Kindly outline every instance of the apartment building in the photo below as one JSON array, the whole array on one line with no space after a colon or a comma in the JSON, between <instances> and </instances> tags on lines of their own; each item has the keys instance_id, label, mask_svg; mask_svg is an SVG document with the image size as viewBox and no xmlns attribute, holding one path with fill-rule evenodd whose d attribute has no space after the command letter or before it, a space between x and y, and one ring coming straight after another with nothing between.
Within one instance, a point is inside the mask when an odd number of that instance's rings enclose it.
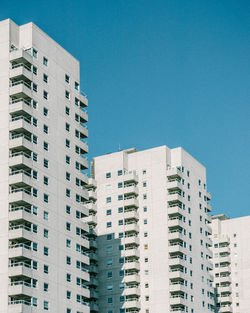
<instances>
[{"instance_id":1,"label":"apartment building","mask_svg":"<svg viewBox=\"0 0 250 313\"><path fill-rule=\"evenodd\" d=\"M181 148L171 149L165 146L142 151L130 149L100 156L94 158L91 164L91 176L95 184L93 189L95 201L95 218L98 248L97 252L98 260L98 289L99 295L98 304L100 313L134 313L138 312L149 313L183 312L196 313L207 313L213 310L212 264L211 239L210 193L207 191L206 168Z\"/></svg>"},{"instance_id":2,"label":"apartment building","mask_svg":"<svg viewBox=\"0 0 250 313\"><path fill-rule=\"evenodd\" d=\"M88 207L83 205L89 201L87 188L88 178L84 172L88 167L87 153L89 148L86 140L88 136L86 107L88 103L86 96L80 92L80 83L79 62L45 33L32 23L19 26L9 19L0 22L0 229L0 313L20 313L33 312L84 313L90 311L89 302L90 293L89 284L89 225L84 219L88 218Z\"/></svg>"},{"instance_id":3,"label":"apartment building","mask_svg":"<svg viewBox=\"0 0 250 313\"><path fill-rule=\"evenodd\" d=\"M230 219L225 215L218 215L212 217L212 227L213 235L212 239L213 243L213 268L215 295L215 312L232 313L248 313L250 306L250 233L249 229L250 223L250 216Z\"/></svg>"}]
</instances>

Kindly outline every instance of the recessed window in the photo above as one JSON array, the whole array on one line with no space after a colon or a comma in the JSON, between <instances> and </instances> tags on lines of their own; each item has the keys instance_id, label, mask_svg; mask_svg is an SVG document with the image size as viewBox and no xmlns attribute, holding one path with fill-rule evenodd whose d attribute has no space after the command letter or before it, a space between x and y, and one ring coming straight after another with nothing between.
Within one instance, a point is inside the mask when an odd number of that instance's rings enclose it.
<instances>
[{"instance_id":1,"label":"recessed window","mask_svg":"<svg viewBox=\"0 0 250 313\"><path fill-rule=\"evenodd\" d=\"M66 123L65 126L66 131L68 131L69 133L70 129L70 124Z\"/></svg>"},{"instance_id":2,"label":"recessed window","mask_svg":"<svg viewBox=\"0 0 250 313\"><path fill-rule=\"evenodd\" d=\"M72 175L68 172L66 172L66 180L70 181L70 177Z\"/></svg>"},{"instance_id":3,"label":"recessed window","mask_svg":"<svg viewBox=\"0 0 250 313\"><path fill-rule=\"evenodd\" d=\"M44 307L43 305L44 309L44 310L48 310L49 308L49 302L48 301L44 301Z\"/></svg>"},{"instance_id":4,"label":"recessed window","mask_svg":"<svg viewBox=\"0 0 250 313\"><path fill-rule=\"evenodd\" d=\"M44 210L43 215L44 220L48 220L49 213L46 211L45 212Z\"/></svg>"},{"instance_id":5,"label":"recessed window","mask_svg":"<svg viewBox=\"0 0 250 313\"><path fill-rule=\"evenodd\" d=\"M48 256L49 254L49 248L48 247L44 247L44 255Z\"/></svg>"},{"instance_id":6,"label":"recessed window","mask_svg":"<svg viewBox=\"0 0 250 313\"><path fill-rule=\"evenodd\" d=\"M44 229L44 237L47 238L48 238L49 231L46 229Z\"/></svg>"},{"instance_id":7,"label":"recessed window","mask_svg":"<svg viewBox=\"0 0 250 313\"><path fill-rule=\"evenodd\" d=\"M112 227L112 222L108 222L106 223L107 227L108 228Z\"/></svg>"},{"instance_id":8,"label":"recessed window","mask_svg":"<svg viewBox=\"0 0 250 313\"><path fill-rule=\"evenodd\" d=\"M71 282L71 274L67 273L66 276L66 280L67 282Z\"/></svg>"},{"instance_id":9,"label":"recessed window","mask_svg":"<svg viewBox=\"0 0 250 313\"><path fill-rule=\"evenodd\" d=\"M106 199L106 203L110 203L111 201L111 197L107 197Z\"/></svg>"},{"instance_id":10,"label":"recessed window","mask_svg":"<svg viewBox=\"0 0 250 313\"><path fill-rule=\"evenodd\" d=\"M66 213L69 214L71 213L71 207L67 205L66 206Z\"/></svg>"},{"instance_id":11,"label":"recessed window","mask_svg":"<svg viewBox=\"0 0 250 313\"><path fill-rule=\"evenodd\" d=\"M66 222L66 230L69 231L71 230L71 224L68 222Z\"/></svg>"},{"instance_id":12,"label":"recessed window","mask_svg":"<svg viewBox=\"0 0 250 313\"><path fill-rule=\"evenodd\" d=\"M70 108L66 106L65 108L65 112L68 116L70 113Z\"/></svg>"},{"instance_id":13,"label":"recessed window","mask_svg":"<svg viewBox=\"0 0 250 313\"><path fill-rule=\"evenodd\" d=\"M49 272L49 266L48 265L44 265L44 273L48 274Z\"/></svg>"},{"instance_id":14,"label":"recessed window","mask_svg":"<svg viewBox=\"0 0 250 313\"><path fill-rule=\"evenodd\" d=\"M80 87L78 82L75 82L75 90L79 91Z\"/></svg>"},{"instance_id":15,"label":"recessed window","mask_svg":"<svg viewBox=\"0 0 250 313\"><path fill-rule=\"evenodd\" d=\"M71 292L69 291L66 292L66 297L67 299L71 299Z\"/></svg>"},{"instance_id":16,"label":"recessed window","mask_svg":"<svg viewBox=\"0 0 250 313\"><path fill-rule=\"evenodd\" d=\"M48 98L48 92L44 90L43 93L43 98L47 100Z\"/></svg>"},{"instance_id":17,"label":"recessed window","mask_svg":"<svg viewBox=\"0 0 250 313\"><path fill-rule=\"evenodd\" d=\"M70 82L70 76L66 74L65 75L65 82L69 84Z\"/></svg>"},{"instance_id":18,"label":"recessed window","mask_svg":"<svg viewBox=\"0 0 250 313\"><path fill-rule=\"evenodd\" d=\"M44 141L43 144L44 150L48 151L49 148L49 144L48 143Z\"/></svg>"},{"instance_id":19,"label":"recessed window","mask_svg":"<svg viewBox=\"0 0 250 313\"><path fill-rule=\"evenodd\" d=\"M48 134L48 126L44 124L43 127L43 129L44 133Z\"/></svg>"},{"instance_id":20,"label":"recessed window","mask_svg":"<svg viewBox=\"0 0 250 313\"><path fill-rule=\"evenodd\" d=\"M48 83L48 76L45 74L43 74L43 81L46 83Z\"/></svg>"},{"instance_id":21,"label":"recessed window","mask_svg":"<svg viewBox=\"0 0 250 313\"><path fill-rule=\"evenodd\" d=\"M70 99L70 92L66 90L65 91L65 98Z\"/></svg>"},{"instance_id":22,"label":"recessed window","mask_svg":"<svg viewBox=\"0 0 250 313\"><path fill-rule=\"evenodd\" d=\"M44 167L47 168L48 168L49 164L49 161L46 159L44 159Z\"/></svg>"},{"instance_id":23,"label":"recessed window","mask_svg":"<svg viewBox=\"0 0 250 313\"><path fill-rule=\"evenodd\" d=\"M37 49L36 51L33 47L32 52L33 57L37 58L38 54Z\"/></svg>"},{"instance_id":24,"label":"recessed window","mask_svg":"<svg viewBox=\"0 0 250 313\"><path fill-rule=\"evenodd\" d=\"M47 284L49 283L44 283L44 291L47 292L48 292L49 285Z\"/></svg>"},{"instance_id":25,"label":"recessed window","mask_svg":"<svg viewBox=\"0 0 250 313\"><path fill-rule=\"evenodd\" d=\"M33 143L36 144L37 144L37 140L38 140L37 136L33 135Z\"/></svg>"},{"instance_id":26,"label":"recessed window","mask_svg":"<svg viewBox=\"0 0 250 313\"><path fill-rule=\"evenodd\" d=\"M67 256L66 257L66 263L67 265L71 265L71 257Z\"/></svg>"},{"instance_id":27,"label":"recessed window","mask_svg":"<svg viewBox=\"0 0 250 313\"><path fill-rule=\"evenodd\" d=\"M122 188L123 187L123 183L121 182L118 183L118 188Z\"/></svg>"},{"instance_id":28,"label":"recessed window","mask_svg":"<svg viewBox=\"0 0 250 313\"><path fill-rule=\"evenodd\" d=\"M106 178L111 178L111 173L109 172L107 173L106 174Z\"/></svg>"},{"instance_id":29,"label":"recessed window","mask_svg":"<svg viewBox=\"0 0 250 313\"><path fill-rule=\"evenodd\" d=\"M45 57L43 57L43 65L48 66L48 59Z\"/></svg>"},{"instance_id":30,"label":"recessed window","mask_svg":"<svg viewBox=\"0 0 250 313\"><path fill-rule=\"evenodd\" d=\"M37 84L33 83L33 91L37 92L38 88Z\"/></svg>"},{"instance_id":31,"label":"recessed window","mask_svg":"<svg viewBox=\"0 0 250 313\"><path fill-rule=\"evenodd\" d=\"M70 239L66 239L66 247L69 248L71 247L71 240Z\"/></svg>"},{"instance_id":32,"label":"recessed window","mask_svg":"<svg viewBox=\"0 0 250 313\"><path fill-rule=\"evenodd\" d=\"M106 210L106 215L111 215L112 214L112 210L110 209L108 210Z\"/></svg>"},{"instance_id":33,"label":"recessed window","mask_svg":"<svg viewBox=\"0 0 250 313\"><path fill-rule=\"evenodd\" d=\"M66 196L69 197L70 197L71 193L70 189L67 189L66 187Z\"/></svg>"},{"instance_id":34,"label":"recessed window","mask_svg":"<svg viewBox=\"0 0 250 313\"><path fill-rule=\"evenodd\" d=\"M44 202L48 203L49 196L47 195L49 194L44 194Z\"/></svg>"},{"instance_id":35,"label":"recessed window","mask_svg":"<svg viewBox=\"0 0 250 313\"><path fill-rule=\"evenodd\" d=\"M67 154L65 160L67 164L70 164L70 158Z\"/></svg>"},{"instance_id":36,"label":"recessed window","mask_svg":"<svg viewBox=\"0 0 250 313\"><path fill-rule=\"evenodd\" d=\"M44 116L48 116L48 109L44 107L43 110L43 114Z\"/></svg>"},{"instance_id":37,"label":"recessed window","mask_svg":"<svg viewBox=\"0 0 250 313\"><path fill-rule=\"evenodd\" d=\"M65 142L66 147L69 148L70 148L70 140L66 139Z\"/></svg>"},{"instance_id":38,"label":"recessed window","mask_svg":"<svg viewBox=\"0 0 250 313\"><path fill-rule=\"evenodd\" d=\"M122 170L118 170L117 174L119 175L117 176L121 176L123 173L123 171Z\"/></svg>"}]
</instances>

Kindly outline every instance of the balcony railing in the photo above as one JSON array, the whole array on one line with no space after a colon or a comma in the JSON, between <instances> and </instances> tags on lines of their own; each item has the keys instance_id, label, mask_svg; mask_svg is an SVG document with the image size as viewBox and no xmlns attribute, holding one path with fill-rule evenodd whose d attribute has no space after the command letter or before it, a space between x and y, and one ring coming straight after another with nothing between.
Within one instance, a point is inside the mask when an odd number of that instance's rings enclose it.
<instances>
[{"instance_id":1,"label":"balcony railing","mask_svg":"<svg viewBox=\"0 0 250 313\"><path fill-rule=\"evenodd\" d=\"M16 135L12 135L10 139L13 140L19 138L23 138L31 142L31 138L23 134L18 134Z\"/></svg>"},{"instance_id":2,"label":"balcony railing","mask_svg":"<svg viewBox=\"0 0 250 313\"><path fill-rule=\"evenodd\" d=\"M25 64L24 63L20 63L18 64L12 64L11 69L15 69L21 67L23 67L29 71L31 71L31 68Z\"/></svg>"},{"instance_id":3,"label":"balcony railing","mask_svg":"<svg viewBox=\"0 0 250 313\"><path fill-rule=\"evenodd\" d=\"M31 120L24 116L18 116L11 118L11 120L9 121L13 122L19 120L23 120L28 123L31 124Z\"/></svg>"},{"instance_id":4,"label":"balcony railing","mask_svg":"<svg viewBox=\"0 0 250 313\"><path fill-rule=\"evenodd\" d=\"M31 177L31 174L28 172L24 170L16 170L18 171L14 171L9 174L11 176L21 174L23 174L29 177Z\"/></svg>"},{"instance_id":5,"label":"balcony railing","mask_svg":"<svg viewBox=\"0 0 250 313\"><path fill-rule=\"evenodd\" d=\"M10 83L10 87L12 87L22 84L26 86L27 88L31 89L31 85L24 81L15 81L17 82L12 82Z\"/></svg>"},{"instance_id":6,"label":"balcony railing","mask_svg":"<svg viewBox=\"0 0 250 313\"><path fill-rule=\"evenodd\" d=\"M31 265L23 262L16 262L18 263L13 263L8 266L12 268L13 267L21 267L32 268Z\"/></svg>"},{"instance_id":7,"label":"balcony railing","mask_svg":"<svg viewBox=\"0 0 250 313\"><path fill-rule=\"evenodd\" d=\"M12 99L10 102L10 104L15 104L19 102L23 102L29 106L31 106L31 101L30 103L27 99L21 98L17 98L19 99Z\"/></svg>"}]
</instances>

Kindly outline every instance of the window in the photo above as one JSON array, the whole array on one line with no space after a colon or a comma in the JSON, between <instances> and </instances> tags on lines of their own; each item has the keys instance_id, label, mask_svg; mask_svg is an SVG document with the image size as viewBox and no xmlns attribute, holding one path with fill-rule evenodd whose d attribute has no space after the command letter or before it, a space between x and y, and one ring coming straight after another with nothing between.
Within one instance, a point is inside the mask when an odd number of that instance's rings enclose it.
<instances>
[{"instance_id":1,"label":"window","mask_svg":"<svg viewBox=\"0 0 250 313\"><path fill-rule=\"evenodd\" d=\"M48 92L44 90L43 93L43 98L47 100L48 98Z\"/></svg>"},{"instance_id":2,"label":"window","mask_svg":"<svg viewBox=\"0 0 250 313\"><path fill-rule=\"evenodd\" d=\"M70 92L66 90L65 91L65 98L70 99Z\"/></svg>"},{"instance_id":3,"label":"window","mask_svg":"<svg viewBox=\"0 0 250 313\"><path fill-rule=\"evenodd\" d=\"M47 185L48 185L48 179L49 181L48 177L44 176L44 184Z\"/></svg>"},{"instance_id":4,"label":"window","mask_svg":"<svg viewBox=\"0 0 250 313\"><path fill-rule=\"evenodd\" d=\"M49 148L49 144L48 143L44 141L43 144L43 146L44 150L48 151Z\"/></svg>"},{"instance_id":5,"label":"window","mask_svg":"<svg viewBox=\"0 0 250 313\"><path fill-rule=\"evenodd\" d=\"M147 224L147 219L144 219L144 224Z\"/></svg>"},{"instance_id":6,"label":"window","mask_svg":"<svg viewBox=\"0 0 250 313\"><path fill-rule=\"evenodd\" d=\"M189 177L190 176L190 172L188 170L187 172L187 176Z\"/></svg>"},{"instance_id":7,"label":"window","mask_svg":"<svg viewBox=\"0 0 250 313\"><path fill-rule=\"evenodd\" d=\"M33 66L33 74L36 75L37 75L37 67Z\"/></svg>"},{"instance_id":8,"label":"window","mask_svg":"<svg viewBox=\"0 0 250 313\"><path fill-rule=\"evenodd\" d=\"M71 292L69 291L66 292L66 297L67 299L71 299Z\"/></svg>"},{"instance_id":9,"label":"window","mask_svg":"<svg viewBox=\"0 0 250 313\"><path fill-rule=\"evenodd\" d=\"M111 215L112 214L112 210L111 209L107 209L109 210L106 210L106 215Z\"/></svg>"},{"instance_id":10,"label":"window","mask_svg":"<svg viewBox=\"0 0 250 313\"><path fill-rule=\"evenodd\" d=\"M147 207L145 207L143 208L144 212L147 212Z\"/></svg>"},{"instance_id":11,"label":"window","mask_svg":"<svg viewBox=\"0 0 250 313\"><path fill-rule=\"evenodd\" d=\"M143 187L146 187L147 186L147 182L145 180L143 183Z\"/></svg>"},{"instance_id":12,"label":"window","mask_svg":"<svg viewBox=\"0 0 250 313\"><path fill-rule=\"evenodd\" d=\"M143 194L143 198L144 200L147 199L147 194Z\"/></svg>"},{"instance_id":13,"label":"window","mask_svg":"<svg viewBox=\"0 0 250 313\"><path fill-rule=\"evenodd\" d=\"M145 169L142 171L143 175L147 174L146 173L146 170Z\"/></svg>"},{"instance_id":14,"label":"window","mask_svg":"<svg viewBox=\"0 0 250 313\"><path fill-rule=\"evenodd\" d=\"M48 256L49 252L49 248L48 247L44 247L44 255Z\"/></svg>"},{"instance_id":15,"label":"window","mask_svg":"<svg viewBox=\"0 0 250 313\"><path fill-rule=\"evenodd\" d=\"M33 143L36 144L37 144L37 136L33 135Z\"/></svg>"},{"instance_id":16,"label":"window","mask_svg":"<svg viewBox=\"0 0 250 313\"><path fill-rule=\"evenodd\" d=\"M48 217L49 213L45 211L44 210L43 215L44 220L48 220Z\"/></svg>"},{"instance_id":17,"label":"window","mask_svg":"<svg viewBox=\"0 0 250 313\"><path fill-rule=\"evenodd\" d=\"M107 225L107 229L108 228L112 227L112 222L107 222L106 227Z\"/></svg>"},{"instance_id":18,"label":"window","mask_svg":"<svg viewBox=\"0 0 250 313\"><path fill-rule=\"evenodd\" d=\"M44 301L44 310L48 310L49 309L49 305L48 301Z\"/></svg>"},{"instance_id":19,"label":"window","mask_svg":"<svg viewBox=\"0 0 250 313\"><path fill-rule=\"evenodd\" d=\"M38 123L37 119L35 118L33 118L33 126L37 127Z\"/></svg>"},{"instance_id":20,"label":"window","mask_svg":"<svg viewBox=\"0 0 250 313\"><path fill-rule=\"evenodd\" d=\"M44 265L44 273L48 274L49 272L49 266L48 265Z\"/></svg>"},{"instance_id":21,"label":"window","mask_svg":"<svg viewBox=\"0 0 250 313\"><path fill-rule=\"evenodd\" d=\"M106 203L110 203L111 201L111 197L107 197L106 199Z\"/></svg>"},{"instance_id":22,"label":"window","mask_svg":"<svg viewBox=\"0 0 250 313\"><path fill-rule=\"evenodd\" d=\"M118 200L120 200L118 201L123 200L123 195L118 195Z\"/></svg>"},{"instance_id":23,"label":"window","mask_svg":"<svg viewBox=\"0 0 250 313\"><path fill-rule=\"evenodd\" d=\"M70 108L66 106L65 108L65 112L68 116L70 113Z\"/></svg>"},{"instance_id":24,"label":"window","mask_svg":"<svg viewBox=\"0 0 250 313\"><path fill-rule=\"evenodd\" d=\"M34 216L35 215L37 215L37 212L38 210L36 206L32 206Z\"/></svg>"},{"instance_id":25,"label":"window","mask_svg":"<svg viewBox=\"0 0 250 313\"><path fill-rule=\"evenodd\" d=\"M107 248L106 246L106 251L107 253L111 253L113 249L113 247L112 246L108 246Z\"/></svg>"},{"instance_id":26,"label":"window","mask_svg":"<svg viewBox=\"0 0 250 313\"><path fill-rule=\"evenodd\" d=\"M66 230L69 231L71 230L71 224L68 222L66 222Z\"/></svg>"},{"instance_id":27,"label":"window","mask_svg":"<svg viewBox=\"0 0 250 313\"><path fill-rule=\"evenodd\" d=\"M49 161L46 159L44 159L44 167L47 168L49 167Z\"/></svg>"},{"instance_id":28,"label":"window","mask_svg":"<svg viewBox=\"0 0 250 313\"><path fill-rule=\"evenodd\" d=\"M43 65L48 66L48 59L45 57L43 57Z\"/></svg>"},{"instance_id":29,"label":"window","mask_svg":"<svg viewBox=\"0 0 250 313\"><path fill-rule=\"evenodd\" d=\"M70 82L70 76L66 74L65 75L65 82L69 84Z\"/></svg>"},{"instance_id":30,"label":"window","mask_svg":"<svg viewBox=\"0 0 250 313\"><path fill-rule=\"evenodd\" d=\"M43 81L46 83L48 83L48 76L45 74L43 74Z\"/></svg>"},{"instance_id":31,"label":"window","mask_svg":"<svg viewBox=\"0 0 250 313\"><path fill-rule=\"evenodd\" d=\"M79 83L77 82L75 82L75 90L79 91Z\"/></svg>"},{"instance_id":32,"label":"window","mask_svg":"<svg viewBox=\"0 0 250 313\"><path fill-rule=\"evenodd\" d=\"M68 172L66 172L66 180L70 181L70 173Z\"/></svg>"},{"instance_id":33,"label":"window","mask_svg":"<svg viewBox=\"0 0 250 313\"><path fill-rule=\"evenodd\" d=\"M66 247L69 248L71 247L71 240L70 239L66 239Z\"/></svg>"},{"instance_id":34,"label":"window","mask_svg":"<svg viewBox=\"0 0 250 313\"><path fill-rule=\"evenodd\" d=\"M38 158L38 157L37 153L32 152L34 153L32 154L33 158L33 161L37 162Z\"/></svg>"},{"instance_id":35,"label":"window","mask_svg":"<svg viewBox=\"0 0 250 313\"><path fill-rule=\"evenodd\" d=\"M36 179L37 179L38 175L37 171L33 170L33 178Z\"/></svg>"},{"instance_id":36,"label":"window","mask_svg":"<svg viewBox=\"0 0 250 313\"><path fill-rule=\"evenodd\" d=\"M44 237L47 238L48 238L48 233L50 232L46 229L44 229Z\"/></svg>"},{"instance_id":37,"label":"window","mask_svg":"<svg viewBox=\"0 0 250 313\"><path fill-rule=\"evenodd\" d=\"M48 134L48 126L44 124L43 127L43 129L44 133Z\"/></svg>"},{"instance_id":38,"label":"window","mask_svg":"<svg viewBox=\"0 0 250 313\"><path fill-rule=\"evenodd\" d=\"M123 173L123 171L122 170L118 170L117 174L119 175L117 176L121 176Z\"/></svg>"},{"instance_id":39,"label":"window","mask_svg":"<svg viewBox=\"0 0 250 313\"><path fill-rule=\"evenodd\" d=\"M48 109L44 107L43 110L43 115L47 117L48 115Z\"/></svg>"},{"instance_id":40,"label":"window","mask_svg":"<svg viewBox=\"0 0 250 313\"><path fill-rule=\"evenodd\" d=\"M66 213L69 214L71 213L71 207L67 205L66 206Z\"/></svg>"},{"instance_id":41,"label":"window","mask_svg":"<svg viewBox=\"0 0 250 313\"><path fill-rule=\"evenodd\" d=\"M38 86L37 88L37 84L33 83L33 91L37 92Z\"/></svg>"},{"instance_id":42,"label":"window","mask_svg":"<svg viewBox=\"0 0 250 313\"><path fill-rule=\"evenodd\" d=\"M33 47L32 52L33 57L37 58L38 54L37 49L36 51Z\"/></svg>"},{"instance_id":43,"label":"window","mask_svg":"<svg viewBox=\"0 0 250 313\"><path fill-rule=\"evenodd\" d=\"M37 197L38 193L37 189L33 188L33 196L36 197Z\"/></svg>"},{"instance_id":44,"label":"window","mask_svg":"<svg viewBox=\"0 0 250 313\"><path fill-rule=\"evenodd\" d=\"M35 242L33 242L33 250L36 251L37 251L38 244Z\"/></svg>"},{"instance_id":45,"label":"window","mask_svg":"<svg viewBox=\"0 0 250 313\"><path fill-rule=\"evenodd\" d=\"M118 188L122 188L123 187L123 183L121 182L118 183Z\"/></svg>"},{"instance_id":46,"label":"window","mask_svg":"<svg viewBox=\"0 0 250 313\"><path fill-rule=\"evenodd\" d=\"M107 302L110 304L113 303L113 298L111 297L109 297Z\"/></svg>"},{"instance_id":47,"label":"window","mask_svg":"<svg viewBox=\"0 0 250 313\"><path fill-rule=\"evenodd\" d=\"M70 148L70 140L66 139L65 144L67 148Z\"/></svg>"},{"instance_id":48,"label":"window","mask_svg":"<svg viewBox=\"0 0 250 313\"><path fill-rule=\"evenodd\" d=\"M67 282L71 282L71 274L67 273L66 276L66 280Z\"/></svg>"},{"instance_id":49,"label":"window","mask_svg":"<svg viewBox=\"0 0 250 313\"><path fill-rule=\"evenodd\" d=\"M67 256L66 257L66 263L67 265L71 265L71 257Z\"/></svg>"},{"instance_id":50,"label":"window","mask_svg":"<svg viewBox=\"0 0 250 313\"><path fill-rule=\"evenodd\" d=\"M123 220L119 220L118 223L119 226L123 225Z\"/></svg>"},{"instance_id":51,"label":"window","mask_svg":"<svg viewBox=\"0 0 250 313\"><path fill-rule=\"evenodd\" d=\"M107 273L107 278L112 278L112 271L108 272Z\"/></svg>"},{"instance_id":52,"label":"window","mask_svg":"<svg viewBox=\"0 0 250 313\"><path fill-rule=\"evenodd\" d=\"M79 219L81 218L81 214L80 211L76 210L76 218Z\"/></svg>"},{"instance_id":53,"label":"window","mask_svg":"<svg viewBox=\"0 0 250 313\"><path fill-rule=\"evenodd\" d=\"M66 131L68 131L69 133L70 129L70 124L66 123L65 126Z\"/></svg>"},{"instance_id":54,"label":"window","mask_svg":"<svg viewBox=\"0 0 250 313\"><path fill-rule=\"evenodd\" d=\"M122 213L123 211L123 207L119 207L118 209L118 213Z\"/></svg>"},{"instance_id":55,"label":"window","mask_svg":"<svg viewBox=\"0 0 250 313\"><path fill-rule=\"evenodd\" d=\"M106 239L108 240L112 240L112 236L113 238L112 234L107 234Z\"/></svg>"},{"instance_id":56,"label":"window","mask_svg":"<svg viewBox=\"0 0 250 313\"><path fill-rule=\"evenodd\" d=\"M106 178L111 178L111 173L109 172L107 173L106 174Z\"/></svg>"},{"instance_id":57,"label":"window","mask_svg":"<svg viewBox=\"0 0 250 313\"><path fill-rule=\"evenodd\" d=\"M47 195L49 194L44 194L44 202L48 203L49 196Z\"/></svg>"},{"instance_id":58,"label":"window","mask_svg":"<svg viewBox=\"0 0 250 313\"><path fill-rule=\"evenodd\" d=\"M70 164L70 158L67 154L65 159L66 163L66 164Z\"/></svg>"},{"instance_id":59,"label":"window","mask_svg":"<svg viewBox=\"0 0 250 313\"><path fill-rule=\"evenodd\" d=\"M44 283L44 291L47 292L48 292L48 285L49 287L48 283Z\"/></svg>"}]
</instances>

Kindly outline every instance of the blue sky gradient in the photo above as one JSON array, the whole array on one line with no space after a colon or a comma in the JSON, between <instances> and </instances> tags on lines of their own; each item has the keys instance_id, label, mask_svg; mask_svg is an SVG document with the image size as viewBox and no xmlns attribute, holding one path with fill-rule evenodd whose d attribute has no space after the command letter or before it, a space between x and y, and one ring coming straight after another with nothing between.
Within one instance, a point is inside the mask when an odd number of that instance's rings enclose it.
<instances>
[{"instance_id":1,"label":"blue sky gradient","mask_svg":"<svg viewBox=\"0 0 250 313\"><path fill-rule=\"evenodd\" d=\"M181 146L207 167L208 187L213 197L212 203L214 214L225 212L231 217L249 215L250 175L249 165L250 157L250 61L250 2L241 0L236 1L226 0L194 0L190 1L164 0L126 0L36 1L7 1L1 4L0 19L12 18L18 25L32 21L81 61L81 87L89 96L89 135L90 157L116 151L120 148L135 147L140 150L166 144L171 148Z\"/></svg>"}]
</instances>

